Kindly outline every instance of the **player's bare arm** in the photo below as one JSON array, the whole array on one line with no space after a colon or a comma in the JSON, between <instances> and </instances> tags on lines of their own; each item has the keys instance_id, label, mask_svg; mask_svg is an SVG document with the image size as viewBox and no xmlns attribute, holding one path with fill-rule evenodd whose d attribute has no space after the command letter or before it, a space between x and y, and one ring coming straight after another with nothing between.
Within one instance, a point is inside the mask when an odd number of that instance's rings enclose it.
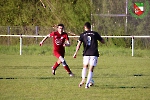
<instances>
[{"instance_id":1,"label":"player's bare arm","mask_svg":"<svg viewBox=\"0 0 150 100\"><path fill-rule=\"evenodd\" d=\"M65 42L63 46L65 47L65 46L69 47L71 45L69 40L67 40L66 43Z\"/></svg>"},{"instance_id":2,"label":"player's bare arm","mask_svg":"<svg viewBox=\"0 0 150 100\"><path fill-rule=\"evenodd\" d=\"M76 58L77 54L77 53L79 50L82 42L80 41L78 41L78 42L75 53L74 52L73 58Z\"/></svg>"},{"instance_id":3,"label":"player's bare arm","mask_svg":"<svg viewBox=\"0 0 150 100\"><path fill-rule=\"evenodd\" d=\"M41 42L40 41L40 46L42 46L44 42L49 36L48 34L46 37L45 36Z\"/></svg>"}]
</instances>

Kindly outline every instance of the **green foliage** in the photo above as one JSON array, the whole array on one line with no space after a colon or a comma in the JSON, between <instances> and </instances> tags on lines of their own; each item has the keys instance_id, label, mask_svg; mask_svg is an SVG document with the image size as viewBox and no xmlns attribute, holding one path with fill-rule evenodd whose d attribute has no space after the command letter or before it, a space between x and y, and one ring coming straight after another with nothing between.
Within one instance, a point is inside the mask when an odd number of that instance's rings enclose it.
<instances>
[{"instance_id":1,"label":"green foliage","mask_svg":"<svg viewBox=\"0 0 150 100\"><path fill-rule=\"evenodd\" d=\"M145 1L147 0L132 0L132 3L139 2L143 2L145 6L144 7L144 14L147 10L148 12L143 19L139 19L134 17L130 14L128 9L129 7L129 3L131 0L95 0L91 0L93 1L92 5L93 9L92 12L92 16L93 30L99 31L98 32L102 35L123 35L137 35L141 36L142 35L150 35L149 32L150 34L149 26L150 28L150 20L149 22L150 17L150 13L149 8ZM143 48L144 45L147 48L150 44L149 39L141 39L141 40L136 41L139 43L135 46L138 46L138 48ZM122 44L122 46L126 46L124 44L127 42L123 41L118 42L117 40L114 40L114 45L117 44ZM133 3L130 8L133 8L133 13L134 15L134 10ZM126 6L126 1L128 1L127 4ZM150 3L148 0L149 4L150 4ZM127 11L126 9L127 7ZM142 43L141 41L142 40Z\"/></svg>"},{"instance_id":2,"label":"green foliage","mask_svg":"<svg viewBox=\"0 0 150 100\"><path fill-rule=\"evenodd\" d=\"M63 23L66 27L66 31L69 32L79 35L83 30L83 26L86 21L88 21L92 23L92 29L99 32L102 35L149 35L150 31L150 20L149 22L150 15L150 11L143 19L139 19L135 18L127 11L127 16L115 16L118 15L124 15L126 14L126 0L83 0L49 0L0 0L0 13L1 11L0 18L0 26L11 26L10 32L7 32L9 28L5 27L0 27L0 34L28 34L33 35L37 32L35 32L35 27L38 26L38 34L42 35L44 34L45 35L54 30L55 29L51 28L59 23ZM150 43L148 39L140 39L142 40L138 40L136 46L139 48L149 48ZM118 39L112 39L113 45L123 46L125 47L129 47L128 43L126 46L126 41L125 41ZM24 43L33 43L34 39L29 39L29 41ZM19 40L9 41L13 44ZM148 7L144 6L146 11L148 11ZM145 0L140 1L145 3ZM2 43L5 41L1 40L0 41ZM127 4L128 7L130 5L128 4ZM17 27L12 27L15 26Z\"/></svg>"},{"instance_id":3,"label":"green foliage","mask_svg":"<svg viewBox=\"0 0 150 100\"><path fill-rule=\"evenodd\" d=\"M86 21L90 21L90 3L88 0L84 2L81 0L69 0L71 1L66 0L62 1L50 0L28 0L24 1L20 0L1 0L1 4L0 7L3 9L0 9L0 10L3 15L1 14L1 18L0 25L5 26L53 26L59 23L64 23L67 28L68 31L71 31L77 34L81 31L85 22Z\"/></svg>"}]
</instances>

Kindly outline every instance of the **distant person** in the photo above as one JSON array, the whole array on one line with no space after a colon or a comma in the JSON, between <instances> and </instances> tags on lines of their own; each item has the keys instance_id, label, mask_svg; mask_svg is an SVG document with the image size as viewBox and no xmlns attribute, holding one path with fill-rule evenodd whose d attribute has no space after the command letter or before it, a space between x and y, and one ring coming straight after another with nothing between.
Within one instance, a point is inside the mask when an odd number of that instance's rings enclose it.
<instances>
[{"instance_id":1,"label":"distant person","mask_svg":"<svg viewBox=\"0 0 150 100\"><path fill-rule=\"evenodd\" d=\"M68 35L65 31L64 33L64 26L63 24L59 24L57 27L57 31L53 32L52 32L49 34L44 38L43 39L40 43L40 46L42 46L44 42L47 38L52 37L53 39L53 52L55 57L59 59L57 60L52 68L52 74L54 75L56 74L56 70L58 66L62 63L63 66L71 77L74 75L67 64L64 58L65 54L65 48L66 46L70 46L70 43Z\"/></svg>"},{"instance_id":2,"label":"distant person","mask_svg":"<svg viewBox=\"0 0 150 100\"><path fill-rule=\"evenodd\" d=\"M84 47L83 54L83 63L82 76L82 80L79 84L79 88L80 87L85 83L85 79L88 66L89 64L89 70L86 83L85 86L85 88L89 88L89 84L91 80L92 81L94 67L97 65L97 61L99 56L98 47L98 41L99 41L104 44L105 43L103 38L96 32L95 31L91 31L91 24L88 22L86 22L84 26L84 30L86 31L81 34L80 35L76 49L75 53L74 53L73 57L76 58L78 50L79 50L82 43L83 43L83 49Z\"/></svg>"}]
</instances>

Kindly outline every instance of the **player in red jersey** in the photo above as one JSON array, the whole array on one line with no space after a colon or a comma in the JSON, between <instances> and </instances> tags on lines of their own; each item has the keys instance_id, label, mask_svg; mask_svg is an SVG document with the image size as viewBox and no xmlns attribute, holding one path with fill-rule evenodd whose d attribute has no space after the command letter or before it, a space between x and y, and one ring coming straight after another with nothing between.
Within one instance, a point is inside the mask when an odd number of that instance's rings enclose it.
<instances>
[{"instance_id":1,"label":"player in red jersey","mask_svg":"<svg viewBox=\"0 0 150 100\"><path fill-rule=\"evenodd\" d=\"M55 75L55 72L58 66L62 63L62 64L70 76L73 76L73 74L66 62L64 58L65 54L65 46L70 46L69 37L68 39L68 34L64 32L63 33L64 27L64 25L63 24L59 24L57 27L57 31L53 32L52 32L49 34L44 38L43 39L40 43L40 46L42 46L44 41L48 38L51 37L53 38L53 50L54 56L58 58L58 60L57 60L52 68L52 74Z\"/></svg>"}]
</instances>

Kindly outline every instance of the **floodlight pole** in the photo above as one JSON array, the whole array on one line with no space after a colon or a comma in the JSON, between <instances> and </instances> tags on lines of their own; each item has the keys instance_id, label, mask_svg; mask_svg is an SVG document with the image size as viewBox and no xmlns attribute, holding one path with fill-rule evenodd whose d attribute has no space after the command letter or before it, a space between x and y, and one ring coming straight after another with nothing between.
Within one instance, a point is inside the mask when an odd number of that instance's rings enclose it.
<instances>
[{"instance_id":1,"label":"floodlight pole","mask_svg":"<svg viewBox=\"0 0 150 100\"><path fill-rule=\"evenodd\" d=\"M127 25L128 19L127 21L128 16L127 18L128 10L128 0L126 0L126 17L125 30L126 35L127 33Z\"/></svg>"},{"instance_id":2,"label":"floodlight pole","mask_svg":"<svg viewBox=\"0 0 150 100\"><path fill-rule=\"evenodd\" d=\"M91 1L91 30L93 30L92 21L92 0Z\"/></svg>"}]
</instances>

